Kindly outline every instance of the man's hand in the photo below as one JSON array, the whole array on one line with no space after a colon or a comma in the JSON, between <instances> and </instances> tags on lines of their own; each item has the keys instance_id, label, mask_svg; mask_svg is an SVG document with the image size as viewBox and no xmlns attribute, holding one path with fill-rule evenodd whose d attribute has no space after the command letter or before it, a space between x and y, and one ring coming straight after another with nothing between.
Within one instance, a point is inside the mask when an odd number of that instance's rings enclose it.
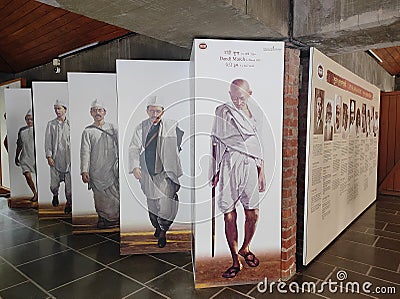
<instances>
[{"instance_id":1,"label":"man's hand","mask_svg":"<svg viewBox=\"0 0 400 299\"><path fill-rule=\"evenodd\" d=\"M141 180L142 176L141 169L137 167L138 168L134 168L133 170L133 174L135 178L139 180L140 178Z\"/></svg>"},{"instance_id":2,"label":"man's hand","mask_svg":"<svg viewBox=\"0 0 400 299\"><path fill-rule=\"evenodd\" d=\"M49 166L52 167L54 166L54 161L51 157L47 157L47 161Z\"/></svg>"},{"instance_id":3,"label":"man's hand","mask_svg":"<svg viewBox=\"0 0 400 299\"><path fill-rule=\"evenodd\" d=\"M89 183L90 181L90 177L88 172L84 172L81 174L82 180L84 183Z\"/></svg>"},{"instance_id":4,"label":"man's hand","mask_svg":"<svg viewBox=\"0 0 400 299\"><path fill-rule=\"evenodd\" d=\"M219 181L219 172L217 172L214 176L212 180L212 187L216 187Z\"/></svg>"},{"instance_id":5,"label":"man's hand","mask_svg":"<svg viewBox=\"0 0 400 299\"><path fill-rule=\"evenodd\" d=\"M265 175L263 170L262 168L259 172L258 177L258 184L259 192L264 192L266 188L266 182Z\"/></svg>"},{"instance_id":6,"label":"man's hand","mask_svg":"<svg viewBox=\"0 0 400 299\"><path fill-rule=\"evenodd\" d=\"M18 166L20 166L20 162L18 158L19 157L15 157L15 162L16 166L20 167Z\"/></svg>"}]
</instances>

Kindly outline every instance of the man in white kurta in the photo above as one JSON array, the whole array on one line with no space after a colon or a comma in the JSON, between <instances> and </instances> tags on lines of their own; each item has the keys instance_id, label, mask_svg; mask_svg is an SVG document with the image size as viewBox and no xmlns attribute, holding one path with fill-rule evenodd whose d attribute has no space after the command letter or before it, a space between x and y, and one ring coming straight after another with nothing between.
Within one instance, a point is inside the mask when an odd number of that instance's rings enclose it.
<instances>
[{"instance_id":1,"label":"man in white kurta","mask_svg":"<svg viewBox=\"0 0 400 299\"><path fill-rule=\"evenodd\" d=\"M239 260L239 255L243 257L248 266L257 267L260 261L250 250L250 244L255 232L258 218L259 204L259 192L265 191L265 180L261 136L262 115L258 109L251 106L248 101L252 93L248 82L243 79L237 79L231 82L229 94L232 102L225 103L216 108L213 129L211 135L215 155L211 169L212 185L219 186L218 206L224 214L225 228L225 234L232 258L232 266L221 275L226 278L234 278L241 269L242 265ZM245 234L242 246L238 250L238 233L236 221L237 217L236 209L240 201L245 213Z\"/></svg>"},{"instance_id":2,"label":"man in white kurta","mask_svg":"<svg viewBox=\"0 0 400 299\"><path fill-rule=\"evenodd\" d=\"M70 166L71 162L70 155L70 125L68 119L66 118L67 108L67 104L57 99L54 105L54 110L57 117L54 119L48 122L45 134L45 153L48 164L50 167L50 190L53 195L52 205L55 207L59 205L59 197L58 199L60 183L64 181L65 187L65 191L66 203L64 211L67 214L71 213L72 209L72 198L71 183Z\"/></svg>"},{"instance_id":3,"label":"man in white kurta","mask_svg":"<svg viewBox=\"0 0 400 299\"><path fill-rule=\"evenodd\" d=\"M27 126L21 128L18 133L17 144L15 159L15 164L21 167L22 172L27 182L27 183L34 195L31 199L31 201L36 202L38 199L38 195L36 189L35 184L32 178L32 173L35 174L36 173L35 154L34 138L33 125L33 116L32 111L33 110L29 109L25 116L25 121Z\"/></svg>"},{"instance_id":4,"label":"man in white kurta","mask_svg":"<svg viewBox=\"0 0 400 299\"><path fill-rule=\"evenodd\" d=\"M158 247L163 248L166 244L166 234L175 219L179 205L177 192L180 187L179 178L182 174L182 170L178 153L178 133L177 121L161 118L165 108L155 96L148 101L147 112L149 118L141 122L135 129L129 148L129 167L130 171L140 182L141 188L147 199L148 210L150 221L155 229L154 235L158 240Z\"/></svg>"},{"instance_id":5,"label":"man in white kurta","mask_svg":"<svg viewBox=\"0 0 400 299\"><path fill-rule=\"evenodd\" d=\"M118 160L118 141L117 143L118 133L117 128L112 124L104 121L106 110L101 102L96 99L91 106L90 113L94 120L94 123L86 127L82 134L80 156L81 162L80 169L83 183L88 183L88 188L92 189L94 197L95 207L98 217L97 227L101 229L106 228L119 227L119 206L120 202L119 193Z\"/></svg>"}]
</instances>

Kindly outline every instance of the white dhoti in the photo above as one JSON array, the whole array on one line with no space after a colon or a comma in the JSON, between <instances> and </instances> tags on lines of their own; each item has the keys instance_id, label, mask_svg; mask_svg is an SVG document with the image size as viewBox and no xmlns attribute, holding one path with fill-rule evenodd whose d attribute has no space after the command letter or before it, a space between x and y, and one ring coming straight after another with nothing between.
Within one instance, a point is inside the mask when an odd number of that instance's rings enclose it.
<instances>
[{"instance_id":1,"label":"white dhoti","mask_svg":"<svg viewBox=\"0 0 400 299\"><path fill-rule=\"evenodd\" d=\"M95 209L99 216L109 221L119 221L119 190L117 184L113 184L105 190L97 189L93 184L92 189L94 196Z\"/></svg>"},{"instance_id":2,"label":"white dhoti","mask_svg":"<svg viewBox=\"0 0 400 299\"><path fill-rule=\"evenodd\" d=\"M54 195L58 195L59 191L60 183L63 182L65 183L65 194L67 201L71 201L72 197L71 182L71 177L70 172L65 172L67 173L60 172L54 167L50 167L50 189L52 194Z\"/></svg>"},{"instance_id":3,"label":"white dhoti","mask_svg":"<svg viewBox=\"0 0 400 299\"><path fill-rule=\"evenodd\" d=\"M228 150L224 153L220 166L220 172L218 206L222 213L227 213L233 211L239 202L240 201L244 209L259 209L258 176L257 167L255 159L236 151Z\"/></svg>"}]
</instances>

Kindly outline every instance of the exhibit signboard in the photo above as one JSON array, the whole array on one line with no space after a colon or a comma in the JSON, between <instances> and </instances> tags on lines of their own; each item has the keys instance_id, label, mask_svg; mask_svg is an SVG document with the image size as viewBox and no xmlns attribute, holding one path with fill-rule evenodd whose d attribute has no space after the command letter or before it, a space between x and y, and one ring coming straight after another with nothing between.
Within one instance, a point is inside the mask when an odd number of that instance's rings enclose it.
<instances>
[{"instance_id":1,"label":"exhibit signboard","mask_svg":"<svg viewBox=\"0 0 400 299\"><path fill-rule=\"evenodd\" d=\"M116 74L88 73L68 73L68 88L70 108L71 130L71 162L72 192L73 203L72 211L73 233L110 232L119 231L119 189L118 166L118 140Z\"/></svg>"},{"instance_id":2,"label":"exhibit signboard","mask_svg":"<svg viewBox=\"0 0 400 299\"><path fill-rule=\"evenodd\" d=\"M191 74L194 78L193 88L194 104L191 111L194 118L193 133L195 137L193 178L195 187L194 194L194 240L193 244L195 284L196 288L254 283L264 280L276 280L280 279L281 249L281 195L282 149L283 89L284 54L284 42L195 39L192 50Z\"/></svg>"},{"instance_id":3,"label":"exhibit signboard","mask_svg":"<svg viewBox=\"0 0 400 299\"><path fill-rule=\"evenodd\" d=\"M12 207L31 207L36 205L37 198L36 185L35 157L34 140L33 123L32 100L31 89L22 88L16 89L5 89L5 96L7 119L7 132L9 159L9 166L11 194Z\"/></svg>"},{"instance_id":4,"label":"exhibit signboard","mask_svg":"<svg viewBox=\"0 0 400 299\"><path fill-rule=\"evenodd\" d=\"M120 150L119 154L121 158L120 169L121 211L121 254L137 254L144 253L190 251L191 245L191 205L190 194L191 190L190 163L192 158L189 145L190 133L189 61L161 61L117 60L118 111Z\"/></svg>"},{"instance_id":5,"label":"exhibit signboard","mask_svg":"<svg viewBox=\"0 0 400 299\"><path fill-rule=\"evenodd\" d=\"M35 131L36 157L37 178L39 199L39 217L44 218L71 218L71 204L72 196L70 167L71 169L70 148L70 130L69 109L68 86L68 82L32 82L33 100L33 105L35 113L35 121L34 125Z\"/></svg>"},{"instance_id":6,"label":"exhibit signboard","mask_svg":"<svg viewBox=\"0 0 400 299\"><path fill-rule=\"evenodd\" d=\"M359 215L376 199L377 185L377 171L380 95L379 89L346 69L314 48L311 48L310 54L307 144L306 149L305 195L303 263L306 265L315 257Z\"/></svg>"}]
</instances>

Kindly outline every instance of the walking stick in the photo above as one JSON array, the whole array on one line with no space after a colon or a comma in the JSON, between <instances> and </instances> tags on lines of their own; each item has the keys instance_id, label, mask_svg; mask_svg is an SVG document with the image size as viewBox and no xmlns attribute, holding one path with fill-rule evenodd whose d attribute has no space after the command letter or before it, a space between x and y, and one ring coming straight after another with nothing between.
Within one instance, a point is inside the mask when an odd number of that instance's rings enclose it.
<instances>
[{"instance_id":1,"label":"walking stick","mask_svg":"<svg viewBox=\"0 0 400 299\"><path fill-rule=\"evenodd\" d=\"M216 187L213 183L212 188L212 257L214 257L215 253L215 187ZM216 174L216 162L215 164L216 158L216 149L217 145L218 144L214 143L212 145L212 151L213 165L213 169L214 175L212 178L213 182L214 181L214 177Z\"/></svg>"}]
</instances>

